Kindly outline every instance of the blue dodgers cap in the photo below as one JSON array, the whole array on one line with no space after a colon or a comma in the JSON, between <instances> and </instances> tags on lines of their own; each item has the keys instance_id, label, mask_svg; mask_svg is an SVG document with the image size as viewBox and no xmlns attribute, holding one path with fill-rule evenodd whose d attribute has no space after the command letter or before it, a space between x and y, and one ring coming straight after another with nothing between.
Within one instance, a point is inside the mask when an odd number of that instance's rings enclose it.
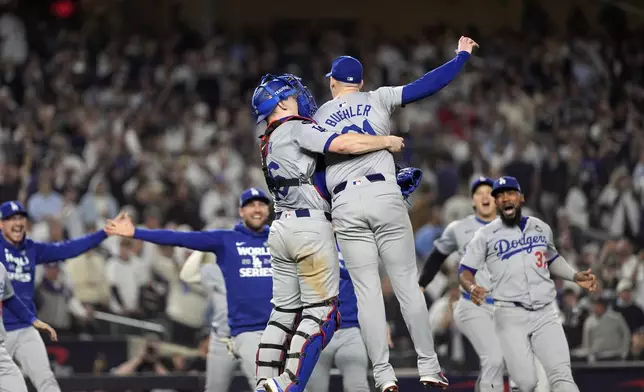
<instances>
[{"instance_id":1,"label":"blue dodgers cap","mask_svg":"<svg viewBox=\"0 0 644 392\"><path fill-rule=\"evenodd\" d=\"M509 176L503 176L494 181L492 195L494 198L500 192L504 190L515 190L521 193L521 188L516 178Z\"/></svg>"},{"instance_id":2,"label":"blue dodgers cap","mask_svg":"<svg viewBox=\"0 0 644 392\"><path fill-rule=\"evenodd\" d=\"M325 77L332 77L338 81L347 83L358 84L363 80L363 67L359 60L350 56L340 56L333 61L331 71Z\"/></svg>"},{"instance_id":3,"label":"blue dodgers cap","mask_svg":"<svg viewBox=\"0 0 644 392\"><path fill-rule=\"evenodd\" d=\"M471 193L474 194L479 186L483 185L487 185L491 187L495 186L494 185L494 180L488 177L482 176L481 176L474 180L471 186Z\"/></svg>"},{"instance_id":4,"label":"blue dodgers cap","mask_svg":"<svg viewBox=\"0 0 644 392\"><path fill-rule=\"evenodd\" d=\"M270 204L270 199L261 189L255 188L250 188L244 191L243 191L240 197L239 203L239 207L243 207L248 203L254 200L260 200L265 202L266 204Z\"/></svg>"},{"instance_id":5,"label":"blue dodgers cap","mask_svg":"<svg viewBox=\"0 0 644 392\"><path fill-rule=\"evenodd\" d=\"M0 205L0 218L4 220L9 218L15 215L21 215L28 216L27 211L21 203L17 201L8 201Z\"/></svg>"}]
</instances>

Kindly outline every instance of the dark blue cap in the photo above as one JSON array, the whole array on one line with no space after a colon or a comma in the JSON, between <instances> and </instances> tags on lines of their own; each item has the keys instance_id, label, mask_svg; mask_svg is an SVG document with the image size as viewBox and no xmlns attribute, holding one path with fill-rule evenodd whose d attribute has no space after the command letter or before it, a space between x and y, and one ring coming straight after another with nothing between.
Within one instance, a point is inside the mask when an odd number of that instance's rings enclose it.
<instances>
[{"instance_id":1,"label":"dark blue cap","mask_svg":"<svg viewBox=\"0 0 644 392\"><path fill-rule=\"evenodd\" d=\"M503 176L494 181L492 195L494 198L500 191L507 190L513 190L517 191L521 193L521 188L516 178L509 176Z\"/></svg>"},{"instance_id":2,"label":"dark blue cap","mask_svg":"<svg viewBox=\"0 0 644 392\"><path fill-rule=\"evenodd\" d=\"M491 187L493 187L494 183L494 180L488 177L482 176L481 176L474 180L471 186L471 193L474 194L479 186L483 185L487 185Z\"/></svg>"},{"instance_id":3,"label":"dark blue cap","mask_svg":"<svg viewBox=\"0 0 644 392\"><path fill-rule=\"evenodd\" d=\"M331 70L326 76L331 77L339 81L347 83L358 84L363 80L363 67L359 60L350 56L340 56L334 60Z\"/></svg>"},{"instance_id":4,"label":"dark blue cap","mask_svg":"<svg viewBox=\"0 0 644 392\"><path fill-rule=\"evenodd\" d=\"M270 204L270 199L261 189L255 188L250 188L244 191L243 191L240 197L239 204L240 208L244 206L248 203L254 200L259 200L263 201L267 204Z\"/></svg>"},{"instance_id":5,"label":"dark blue cap","mask_svg":"<svg viewBox=\"0 0 644 392\"><path fill-rule=\"evenodd\" d=\"M21 215L28 216L27 211L21 203L17 201L10 201L0 204L0 218L4 220L9 218L12 216L20 214Z\"/></svg>"}]
</instances>

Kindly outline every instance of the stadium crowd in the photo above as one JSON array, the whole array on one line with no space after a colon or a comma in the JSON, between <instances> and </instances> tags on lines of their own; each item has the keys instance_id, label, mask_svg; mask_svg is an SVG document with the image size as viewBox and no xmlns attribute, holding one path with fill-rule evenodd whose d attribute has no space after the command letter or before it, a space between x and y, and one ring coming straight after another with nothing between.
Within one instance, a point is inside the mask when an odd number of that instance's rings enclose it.
<instances>
[{"instance_id":1,"label":"stadium crowd","mask_svg":"<svg viewBox=\"0 0 644 392\"><path fill-rule=\"evenodd\" d=\"M259 39L251 33L234 37L221 32L205 39L184 26L177 26L176 35L160 41L145 35L113 35L106 20L93 21L79 31L54 28L45 32L27 24L15 13L5 10L0 17L0 144L0 200L22 200L30 212L32 238L43 241L63 240L102 228L107 219L126 209L142 227L190 230L231 226L237 218L238 192L249 186L265 187L258 153L257 132L250 114L249 95L263 74L285 70L302 76L320 102L330 97L324 76L334 56L347 53L360 57L365 66L366 88L405 83L452 57L459 34L442 27L431 28L413 39L396 40L375 32L337 30L301 31L286 42L280 29ZM549 35L544 20L519 34L500 30L495 36L469 32L482 46L460 77L437 96L399 111L395 116L395 129L409 140L400 161L423 169L425 185L413 195L410 205L420 266L431 251L433 242L449 222L472 213L468 185L477 175L512 175L521 182L527 202L524 212L542 217L556 229L559 251L578 268L591 267L601 280L600 294L586 298L574 287L559 283L559 306L573 355L580 360L644 359L644 49L640 46L641 32L632 32L624 39L609 26L598 35L588 33L584 18L573 12L568 36ZM66 262L41 268L38 289L39 317L65 334L101 333L92 316L98 310L140 319L160 321L169 327L171 341L195 348L201 329L208 325L208 292L180 281L178 275L188 251L110 237L100 248ZM431 323L447 367L478 368L477 359L451 321L451 304L459 295L455 281L456 259L426 288ZM382 278L395 349L402 353L412 347L387 278Z\"/></svg>"}]
</instances>

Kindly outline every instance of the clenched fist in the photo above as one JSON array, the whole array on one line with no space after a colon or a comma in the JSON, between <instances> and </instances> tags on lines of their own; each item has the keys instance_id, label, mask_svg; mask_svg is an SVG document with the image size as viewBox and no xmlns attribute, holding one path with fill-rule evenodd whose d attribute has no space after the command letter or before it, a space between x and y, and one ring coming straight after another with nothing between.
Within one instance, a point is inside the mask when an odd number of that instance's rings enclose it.
<instances>
[{"instance_id":1,"label":"clenched fist","mask_svg":"<svg viewBox=\"0 0 644 392\"><path fill-rule=\"evenodd\" d=\"M458 43L458 49L457 47L456 53L458 53L462 51L465 51L471 54L474 47L479 47L478 43L477 43L469 37L461 36Z\"/></svg>"}]
</instances>

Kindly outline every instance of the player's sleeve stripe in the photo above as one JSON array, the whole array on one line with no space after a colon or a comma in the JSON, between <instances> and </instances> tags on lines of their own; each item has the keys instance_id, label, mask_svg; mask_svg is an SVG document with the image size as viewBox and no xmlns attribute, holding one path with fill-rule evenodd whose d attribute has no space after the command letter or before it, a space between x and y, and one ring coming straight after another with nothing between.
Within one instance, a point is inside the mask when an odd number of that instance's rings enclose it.
<instances>
[{"instance_id":1,"label":"player's sleeve stripe","mask_svg":"<svg viewBox=\"0 0 644 392\"><path fill-rule=\"evenodd\" d=\"M326 142L323 149L324 153L327 153L330 147L331 143L335 138L339 136L339 134L333 133Z\"/></svg>"},{"instance_id":2,"label":"player's sleeve stripe","mask_svg":"<svg viewBox=\"0 0 644 392\"><path fill-rule=\"evenodd\" d=\"M477 269L467 266L463 264L460 264L459 267L458 272L459 276L462 272L467 271L468 271L474 275L477 273Z\"/></svg>"},{"instance_id":3,"label":"player's sleeve stripe","mask_svg":"<svg viewBox=\"0 0 644 392\"><path fill-rule=\"evenodd\" d=\"M551 265L552 263L553 262L558 258L561 256L559 254L555 256L549 260L547 262L548 265Z\"/></svg>"}]
</instances>

